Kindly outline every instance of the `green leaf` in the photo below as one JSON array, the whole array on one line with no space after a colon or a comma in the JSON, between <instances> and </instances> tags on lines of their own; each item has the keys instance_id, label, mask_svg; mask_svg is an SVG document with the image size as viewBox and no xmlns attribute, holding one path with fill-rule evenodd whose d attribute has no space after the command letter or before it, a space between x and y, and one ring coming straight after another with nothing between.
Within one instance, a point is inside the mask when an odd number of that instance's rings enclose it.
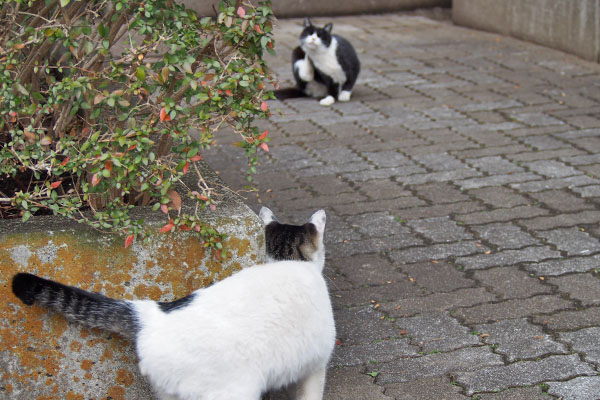
<instances>
[{"instance_id":1,"label":"green leaf","mask_svg":"<svg viewBox=\"0 0 600 400\"><path fill-rule=\"evenodd\" d=\"M66 7L70 2L70 0L60 0L60 3L61 7Z\"/></svg>"},{"instance_id":2,"label":"green leaf","mask_svg":"<svg viewBox=\"0 0 600 400\"><path fill-rule=\"evenodd\" d=\"M146 76L145 70L144 67L140 66L138 66L136 70L136 74L137 78L141 81L144 81Z\"/></svg>"}]
</instances>

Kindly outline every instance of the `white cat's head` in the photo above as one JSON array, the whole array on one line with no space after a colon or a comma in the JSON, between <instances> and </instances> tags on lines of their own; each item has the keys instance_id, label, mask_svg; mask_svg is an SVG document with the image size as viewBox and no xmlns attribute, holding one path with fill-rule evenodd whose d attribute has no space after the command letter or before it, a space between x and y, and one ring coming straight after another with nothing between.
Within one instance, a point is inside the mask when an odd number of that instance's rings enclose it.
<instances>
[{"instance_id":1,"label":"white cat's head","mask_svg":"<svg viewBox=\"0 0 600 400\"><path fill-rule=\"evenodd\" d=\"M259 215L265 225L265 231L267 258L270 261L290 260L311 261L323 268L325 257L325 250L323 241L326 221L326 215L324 210L317 210L304 225L295 225L279 223L271 210L266 207L262 207L259 213Z\"/></svg>"},{"instance_id":2,"label":"white cat's head","mask_svg":"<svg viewBox=\"0 0 600 400\"><path fill-rule=\"evenodd\" d=\"M305 18L304 25L304 29L300 36L300 46L306 51L314 51L323 48L327 48L331 43L332 37L331 33L332 27L332 23L329 23L322 28L317 27L312 24L309 18Z\"/></svg>"}]
</instances>

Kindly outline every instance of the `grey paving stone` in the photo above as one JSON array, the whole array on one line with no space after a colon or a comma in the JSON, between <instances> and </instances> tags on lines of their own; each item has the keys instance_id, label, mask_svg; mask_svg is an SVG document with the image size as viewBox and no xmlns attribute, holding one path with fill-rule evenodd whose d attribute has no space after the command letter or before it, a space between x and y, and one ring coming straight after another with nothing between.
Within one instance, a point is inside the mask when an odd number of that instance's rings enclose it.
<instances>
[{"instance_id":1,"label":"grey paving stone","mask_svg":"<svg viewBox=\"0 0 600 400\"><path fill-rule=\"evenodd\" d=\"M360 168L354 168L347 171L336 171L339 172L343 172L342 176L349 181L363 182L375 179L392 178L403 179L400 177L425 172L425 169L419 166L413 165L406 165L390 168L376 168L369 165L361 165Z\"/></svg>"},{"instance_id":2,"label":"grey paving stone","mask_svg":"<svg viewBox=\"0 0 600 400\"><path fill-rule=\"evenodd\" d=\"M394 400L383 393L383 388L373 383L374 379L371 376L364 374L364 368L360 367L352 367L348 368L334 369L330 370L327 376L327 382L324 397L329 400L362 400L366 399L381 400Z\"/></svg>"},{"instance_id":3,"label":"grey paving stone","mask_svg":"<svg viewBox=\"0 0 600 400\"><path fill-rule=\"evenodd\" d=\"M543 203L554 210L561 212L572 212L581 210L594 208L594 206L586 202L582 199L574 195L570 191L564 190L551 190L549 191L531 193L531 197Z\"/></svg>"},{"instance_id":4,"label":"grey paving stone","mask_svg":"<svg viewBox=\"0 0 600 400\"><path fill-rule=\"evenodd\" d=\"M459 221L469 224L485 224L493 222L501 222L524 218L531 218L542 215L548 214L547 210L538 207L528 206L518 206L510 209L495 209L491 211L482 211L460 216Z\"/></svg>"},{"instance_id":5,"label":"grey paving stone","mask_svg":"<svg viewBox=\"0 0 600 400\"><path fill-rule=\"evenodd\" d=\"M469 233L462 227L457 225L456 222L447 217L435 217L424 219L407 221L407 225L433 242L454 242L456 241L472 239L473 235Z\"/></svg>"},{"instance_id":6,"label":"grey paving stone","mask_svg":"<svg viewBox=\"0 0 600 400\"><path fill-rule=\"evenodd\" d=\"M500 175L494 175L467 179L456 181L456 184L460 186L463 189L470 189L494 186L501 186L510 183L536 181L540 179L539 176L529 173L524 172L522 173Z\"/></svg>"},{"instance_id":7,"label":"grey paving stone","mask_svg":"<svg viewBox=\"0 0 600 400\"><path fill-rule=\"evenodd\" d=\"M512 265L519 264L524 262L539 261L546 259L556 258L560 257L560 252L553 250L546 246L532 246L517 250L505 250L498 252L493 252L489 254L482 254L466 257L458 257L455 261L457 265L463 266L466 270L481 269L492 267Z\"/></svg>"},{"instance_id":8,"label":"grey paving stone","mask_svg":"<svg viewBox=\"0 0 600 400\"><path fill-rule=\"evenodd\" d=\"M445 153L438 154L432 153L434 154L423 154L415 156L413 159L421 164L431 171L446 171L454 169L462 169L466 167L461 161L454 157L450 155Z\"/></svg>"},{"instance_id":9,"label":"grey paving stone","mask_svg":"<svg viewBox=\"0 0 600 400\"><path fill-rule=\"evenodd\" d=\"M529 264L525 264L525 268L539 276L553 276L560 275L571 272L586 272L597 268L600 264L600 255L588 257L573 257L562 259Z\"/></svg>"},{"instance_id":10,"label":"grey paving stone","mask_svg":"<svg viewBox=\"0 0 600 400\"><path fill-rule=\"evenodd\" d=\"M413 174L406 176L398 176L397 181L405 185L412 185L423 184L433 182L447 182L469 178L482 175L481 173L474 169L470 168L461 168L463 169L448 170L444 170L436 172L421 174Z\"/></svg>"},{"instance_id":11,"label":"grey paving stone","mask_svg":"<svg viewBox=\"0 0 600 400\"><path fill-rule=\"evenodd\" d=\"M459 215L476 212L485 208L485 207L475 201L464 201L455 203L434 205L433 206L413 207L409 209L404 209L399 211L398 216L405 220L444 216L455 214Z\"/></svg>"},{"instance_id":12,"label":"grey paving stone","mask_svg":"<svg viewBox=\"0 0 600 400\"><path fill-rule=\"evenodd\" d=\"M380 310L386 312L395 317L405 317L423 313L441 312L459 307L466 307L495 300L496 296L490 293L483 288L466 288L447 293L437 293L418 298L414 297L409 297L391 302L382 302L380 306Z\"/></svg>"},{"instance_id":13,"label":"grey paving stone","mask_svg":"<svg viewBox=\"0 0 600 400\"><path fill-rule=\"evenodd\" d=\"M466 278L464 272L458 271L455 266L442 261L424 262L419 263L402 265L401 270L414 280L417 285L426 289L428 293L437 292L446 292L453 291L457 289L471 287L476 283L471 279Z\"/></svg>"},{"instance_id":14,"label":"grey paving stone","mask_svg":"<svg viewBox=\"0 0 600 400\"><path fill-rule=\"evenodd\" d=\"M520 386L536 384L544 381L564 379L579 375L595 375L596 373L590 365L580 361L577 355L557 355L548 357L538 361L526 361L518 362L505 366L495 366L479 369L475 371L461 371L456 374L456 381L465 387L468 395L478 392L486 392L505 389L512 386Z\"/></svg>"},{"instance_id":15,"label":"grey paving stone","mask_svg":"<svg viewBox=\"0 0 600 400\"><path fill-rule=\"evenodd\" d=\"M387 395L392 396L397 400L419 400L432 399L455 400L466 400L470 398L460 394L461 388L451 383L450 378L439 376L413 380L408 382L400 383L387 384L385 392Z\"/></svg>"},{"instance_id":16,"label":"grey paving stone","mask_svg":"<svg viewBox=\"0 0 600 400\"><path fill-rule=\"evenodd\" d=\"M453 350L471 345L477 345L481 343L478 337L469 333L469 329L459 324L457 320L453 318L446 312L437 312L435 313L427 313L412 317L398 319L396 322L397 326L406 331L406 335L410 338L410 343L420 347L424 353L439 352L443 352Z\"/></svg>"},{"instance_id":17,"label":"grey paving stone","mask_svg":"<svg viewBox=\"0 0 600 400\"><path fill-rule=\"evenodd\" d=\"M413 187L419 195L434 204L453 203L468 200L469 198L454 186L447 183L432 183Z\"/></svg>"},{"instance_id":18,"label":"grey paving stone","mask_svg":"<svg viewBox=\"0 0 600 400\"><path fill-rule=\"evenodd\" d=\"M553 340L551 336L543 332L540 326L530 324L525 318L510 320L505 320L489 324L475 325L473 329L481 335L486 335L484 343L497 345L494 351L506 356L508 362L512 362L523 359L530 359L547 355L548 354L566 354L567 350L566 346Z\"/></svg>"},{"instance_id":19,"label":"grey paving stone","mask_svg":"<svg viewBox=\"0 0 600 400\"><path fill-rule=\"evenodd\" d=\"M521 164L528 168L532 171L544 176L551 178L558 178L571 176L576 175L580 175L581 172L572 167L568 166L564 163L552 160L542 160L528 163Z\"/></svg>"},{"instance_id":20,"label":"grey paving stone","mask_svg":"<svg viewBox=\"0 0 600 400\"><path fill-rule=\"evenodd\" d=\"M499 366L503 364L500 356L492 353L486 345L482 347L470 347L446 353L437 353L426 355L419 357L403 358L376 366L367 366L368 370L378 372L377 382L381 384L408 382L418 379L433 377L439 377L449 373L456 374L460 371L471 371L480 369L491 366Z\"/></svg>"},{"instance_id":21,"label":"grey paving stone","mask_svg":"<svg viewBox=\"0 0 600 400\"><path fill-rule=\"evenodd\" d=\"M592 376L588 377L579 377L563 382L545 382L549 386L548 393L557 396L564 400L597 400L600 392L600 376Z\"/></svg>"},{"instance_id":22,"label":"grey paving stone","mask_svg":"<svg viewBox=\"0 0 600 400\"><path fill-rule=\"evenodd\" d=\"M570 344L573 350L583 354L584 360L600 366L600 348L598 345L600 342L600 327L591 327L572 332L559 333L559 339Z\"/></svg>"},{"instance_id":23,"label":"grey paving stone","mask_svg":"<svg viewBox=\"0 0 600 400\"><path fill-rule=\"evenodd\" d=\"M542 242L534 238L529 233L525 232L519 227L510 223L498 223L494 224L475 226L471 228L478 233L480 238L496 246L499 250L506 249L513 249L520 248L532 245L538 245Z\"/></svg>"},{"instance_id":24,"label":"grey paving stone","mask_svg":"<svg viewBox=\"0 0 600 400\"><path fill-rule=\"evenodd\" d=\"M579 175L575 176L561 178L549 179L523 183L513 183L509 186L522 192L537 192L545 190L567 188L590 185L595 185L600 184L600 180L583 175Z\"/></svg>"},{"instance_id":25,"label":"grey paving stone","mask_svg":"<svg viewBox=\"0 0 600 400\"><path fill-rule=\"evenodd\" d=\"M375 165L382 168L396 167L400 165L413 165L413 162L400 152L389 150L391 151L368 152L362 152L361 156L365 157Z\"/></svg>"},{"instance_id":26,"label":"grey paving stone","mask_svg":"<svg viewBox=\"0 0 600 400\"><path fill-rule=\"evenodd\" d=\"M558 286L558 291L569 294L569 298L579 300L584 306L595 305L600 305L600 280L593 275L588 273L580 273L576 274L568 275L557 277L548 278L546 282Z\"/></svg>"},{"instance_id":27,"label":"grey paving stone","mask_svg":"<svg viewBox=\"0 0 600 400\"><path fill-rule=\"evenodd\" d=\"M567 252L571 256L579 256L592 254L600 251L600 240L592 237L586 232L584 232L576 228L568 228L566 229L558 229L547 231L537 232L537 235L545 239L550 243L556 246L559 250Z\"/></svg>"},{"instance_id":28,"label":"grey paving stone","mask_svg":"<svg viewBox=\"0 0 600 400\"><path fill-rule=\"evenodd\" d=\"M381 285L373 286L359 286L361 287L345 290L338 290L332 291L332 304L334 308L340 308L344 307L368 305L378 302L388 302L396 299L411 298L416 298L426 295L426 292L420 287L408 279L395 282L390 281ZM330 285L331 289L336 288L332 285Z\"/></svg>"},{"instance_id":29,"label":"grey paving stone","mask_svg":"<svg viewBox=\"0 0 600 400\"><path fill-rule=\"evenodd\" d=\"M491 175L502 175L511 173L521 172L525 170L521 167L499 156L491 156L489 157L485 157L473 159L466 159L467 163L474 167L490 174Z\"/></svg>"},{"instance_id":30,"label":"grey paving stone","mask_svg":"<svg viewBox=\"0 0 600 400\"><path fill-rule=\"evenodd\" d=\"M403 188L398 184L389 179L374 179L367 181L353 182L354 187L358 189L362 193L374 200L393 199L400 197L405 197L412 196L411 192Z\"/></svg>"},{"instance_id":31,"label":"grey paving stone","mask_svg":"<svg viewBox=\"0 0 600 400\"><path fill-rule=\"evenodd\" d=\"M347 220L353 228L358 230L362 234L368 237L377 237L404 234L410 234L410 229L409 228L395 219L394 216L387 212L367 213L348 217Z\"/></svg>"},{"instance_id":32,"label":"grey paving stone","mask_svg":"<svg viewBox=\"0 0 600 400\"><path fill-rule=\"evenodd\" d=\"M480 199L486 203L496 208L512 208L516 206L529 204L532 202L522 195L517 193L513 190L503 187L487 187L485 188L468 190L468 193Z\"/></svg>"},{"instance_id":33,"label":"grey paving stone","mask_svg":"<svg viewBox=\"0 0 600 400\"><path fill-rule=\"evenodd\" d=\"M550 400L552 397L542 391L542 389L538 386L529 386L531 387L511 388L495 393L481 393L476 396L481 400Z\"/></svg>"},{"instance_id":34,"label":"grey paving stone","mask_svg":"<svg viewBox=\"0 0 600 400\"><path fill-rule=\"evenodd\" d=\"M337 367L342 367L371 364L372 365L379 363L388 362L402 357L411 356L417 356L420 350L418 346L410 344L408 338L404 337L400 338L393 338L385 340L376 341L372 343L353 345L347 345L343 343L336 346L330 362L330 366Z\"/></svg>"},{"instance_id":35,"label":"grey paving stone","mask_svg":"<svg viewBox=\"0 0 600 400\"><path fill-rule=\"evenodd\" d=\"M590 307L582 310L567 310L553 313L550 315L539 315L533 317L533 322L547 326L550 330L569 330L580 329L597 325L597 321L600 320L600 307Z\"/></svg>"},{"instance_id":36,"label":"grey paving stone","mask_svg":"<svg viewBox=\"0 0 600 400\"><path fill-rule=\"evenodd\" d=\"M564 309L573 308L573 302L561 298L557 296L543 295L539 295L526 299L508 300L497 303L489 303L463 308L459 308L454 312L453 316L457 317L466 324L487 323L496 322L503 319L511 319L532 316L541 313L550 313Z\"/></svg>"},{"instance_id":37,"label":"grey paving stone","mask_svg":"<svg viewBox=\"0 0 600 400\"><path fill-rule=\"evenodd\" d=\"M382 252L409 247L423 244L422 240L411 234L399 234L394 236L382 237L351 241L350 240L337 243L328 246L328 251L335 254L339 254L345 256L349 256L363 253L378 252Z\"/></svg>"},{"instance_id":38,"label":"grey paving stone","mask_svg":"<svg viewBox=\"0 0 600 400\"><path fill-rule=\"evenodd\" d=\"M388 338L396 338L401 336L400 331L391 320L382 319L383 315L369 306L364 307L357 307L346 309L338 309L334 314L337 330L337 337L344 344L349 346L354 345L370 343Z\"/></svg>"},{"instance_id":39,"label":"grey paving stone","mask_svg":"<svg viewBox=\"0 0 600 400\"><path fill-rule=\"evenodd\" d=\"M549 293L553 290L550 286L542 284L539 279L529 276L529 274L515 267L501 267L485 270L479 270L474 272L472 277L482 284L486 286L494 293L503 299L518 298L523 298L537 294Z\"/></svg>"},{"instance_id":40,"label":"grey paving stone","mask_svg":"<svg viewBox=\"0 0 600 400\"><path fill-rule=\"evenodd\" d=\"M340 271L346 278L350 282L356 287L366 285L381 285L387 282L395 282L401 279L406 279L405 275L397 271L395 266L385 259L374 253L369 253L348 257L331 257L326 261L329 267Z\"/></svg>"},{"instance_id":41,"label":"grey paving stone","mask_svg":"<svg viewBox=\"0 0 600 400\"><path fill-rule=\"evenodd\" d=\"M567 227L590 224L595 224L600 222L600 212L595 210L588 210L570 214L565 214L550 216L545 216L519 221L519 224L531 230L543 230L562 227Z\"/></svg>"},{"instance_id":42,"label":"grey paving stone","mask_svg":"<svg viewBox=\"0 0 600 400\"><path fill-rule=\"evenodd\" d=\"M468 254L472 254L486 251L487 249L479 243L474 241L463 241L465 242L446 244L437 244L425 247L417 247L405 250L393 251L390 256L395 260L402 263L411 263L423 261L439 260Z\"/></svg>"},{"instance_id":43,"label":"grey paving stone","mask_svg":"<svg viewBox=\"0 0 600 400\"><path fill-rule=\"evenodd\" d=\"M584 198L589 198L600 197L600 185L594 185L592 186L576 187L572 189L574 192L578 193Z\"/></svg>"}]
</instances>

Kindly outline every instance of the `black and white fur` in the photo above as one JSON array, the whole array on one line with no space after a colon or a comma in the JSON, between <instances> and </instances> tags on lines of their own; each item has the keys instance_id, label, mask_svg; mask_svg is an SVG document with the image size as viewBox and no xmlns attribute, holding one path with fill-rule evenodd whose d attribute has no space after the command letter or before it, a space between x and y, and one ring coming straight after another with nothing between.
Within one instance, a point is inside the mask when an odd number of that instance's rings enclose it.
<instances>
[{"instance_id":1,"label":"black and white fur","mask_svg":"<svg viewBox=\"0 0 600 400\"><path fill-rule=\"evenodd\" d=\"M63 314L69 319L90 326L114 331L132 339L135 343L141 372L150 382L161 400L258 400L264 392L285 387L291 387L297 400L322 400L326 368L335 344L335 329L331 304L322 272L325 256L323 237L326 217L323 209L314 213L305 225L297 226L279 224L271 211L264 207L259 214L266 227L268 263L249 267L209 287L197 290L187 297L168 303L145 300L117 300L25 273L14 275L12 285L13 293L26 305L37 303Z\"/></svg>"},{"instance_id":2,"label":"black and white fur","mask_svg":"<svg viewBox=\"0 0 600 400\"><path fill-rule=\"evenodd\" d=\"M296 81L296 88L291 90L283 90L274 92L277 98L282 99L304 95L321 99L320 104L326 106L333 104L336 100L341 101L350 101L352 90L360 72L360 63L356 52L349 41L340 36L332 34L332 22L321 28L315 27L307 17L304 22L304 29L300 36L300 46L296 47L292 54L292 62L293 74Z\"/></svg>"}]
</instances>

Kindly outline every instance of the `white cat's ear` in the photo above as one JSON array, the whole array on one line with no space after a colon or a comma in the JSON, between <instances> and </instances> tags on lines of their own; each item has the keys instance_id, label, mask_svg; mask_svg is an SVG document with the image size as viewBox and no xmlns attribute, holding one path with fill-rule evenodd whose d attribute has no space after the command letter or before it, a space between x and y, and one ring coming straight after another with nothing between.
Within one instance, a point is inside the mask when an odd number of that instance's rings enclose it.
<instances>
[{"instance_id":1,"label":"white cat's ear","mask_svg":"<svg viewBox=\"0 0 600 400\"><path fill-rule=\"evenodd\" d=\"M269 224L274 221L278 221L277 220L272 211L268 208L263 206L260 210L259 215L259 216L262 220L265 226Z\"/></svg>"},{"instance_id":2,"label":"white cat's ear","mask_svg":"<svg viewBox=\"0 0 600 400\"><path fill-rule=\"evenodd\" d=\"M312 24L309 18L307 17L305 17L303 27L307 27L312 26Z\"/></svg>"},{"instance_id":3,"label":"white cat's ear","mask_svg":"<svg viewBox=\"0 0 600 400\"><path fill-rule=\"evenodd\" d=\"M332 23L328 23L328 24L323 27L325 28L323 28L326 32L331 33L332 29Z\"/></svg>"},{"instance_id":4,"label":"white cat's ear","mask_svg":"<svg viewBox=\"0 0 600 400\"><path fill-rule=\"evenodd\" d=\"M316 212L309 218L308 222L314 224L317 229L318 233L323 233L325 228L326 220L326 216L325 211L321 209Z\"/></svg>"}]
</instances>

